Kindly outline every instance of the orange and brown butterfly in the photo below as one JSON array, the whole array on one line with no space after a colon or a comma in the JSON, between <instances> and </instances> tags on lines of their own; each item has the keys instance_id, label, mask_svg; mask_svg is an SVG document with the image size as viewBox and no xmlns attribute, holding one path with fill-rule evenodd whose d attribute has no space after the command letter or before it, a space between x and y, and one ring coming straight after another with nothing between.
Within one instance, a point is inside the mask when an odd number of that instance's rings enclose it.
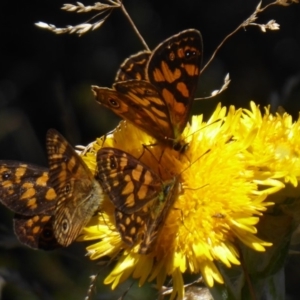
<instances>
[{"instance_id":1,"label":"orange and brown butterfly","mask_svg":"<svg viewBox=\"0 0 300 300\"><path fill-rule=\"evenodd\" d=\"M53 233L53 217L57 200L56 194L49 182L49 174L47 169L35 165L12 161L0 161L0 202L15 213L13 220L14 231L20 242L30 247L38 249L49 250L60 247Z\"/></svg>"},{"instance_id":2,"label":"orange and brown butterfly","mask_svg":"<svg viewBox=\"0 0 300 300\"><path fill-rule=\"evenodd\" d=\"M0 200L3 204L16 213L14 220L14 229L17 236L21 242L33 248L48 250L61 246L67 246L75 240L83 228L97 210L103 198L103 194L102 189L94 177L81 158L63 136L59 134L56 130L50 129L47 134L47 146L49 166L49 170L37 166L11 161L0 161Z\"/></svg>"},{"instance_id":3,"label":"orange and brown butterfly","mask_svg":"<svg viewBox=\"0 0 300 300\"><path fill-rule=\"evenodd\" d=\"M121 117L133 123L138 127L152 136L159 141L171 145L179 151L182 147L181 135L187 123L189 118L198 80L202 58L202 41L200 31L193 29L189 29L172 36L160 44L153 50L151 54L147 52L141 52L136 55L131 57L124 62L117 74L116 81L111 89L96 86L92 86L92 90L98 102L111 110Z\"/></svg>"},{"instance_id":4,"label":"orange and brown butterfly","mask_svg":"<svg viewBox=\"0 0 300 300\"><path fill-rule=\"evenodd\" d=\"M63 136L53 129L50 129L47 133L46 143L48 155L49 171L50 182L57 195L57 202L55 208L53 226L54 234L59 243L63 246L67 246L73 242L78 236L84 227L96 212L101 204L103 199L103 191L93 174L81 158Z\"/></svg>"},{"instance_id":5,"label":"orange and brown butterfly","mask_svg":"<svg viewBox=\"0 0 300 300\"><path fill-rule=\"evenodd\" d=\"M139 253L146 254L150 252L156 241L163 226L165 220L176 199L176 192L178 185L178 181L176 178L165 182L154 172L150 168L128 153L118 149L105 147L99 150L97 154L98 175L98 179L108 196L115 206L115 218L117 230L120 232L122 240L130 247L134 246L138 238L140 242Z\"/></svg>"}]
</instances>

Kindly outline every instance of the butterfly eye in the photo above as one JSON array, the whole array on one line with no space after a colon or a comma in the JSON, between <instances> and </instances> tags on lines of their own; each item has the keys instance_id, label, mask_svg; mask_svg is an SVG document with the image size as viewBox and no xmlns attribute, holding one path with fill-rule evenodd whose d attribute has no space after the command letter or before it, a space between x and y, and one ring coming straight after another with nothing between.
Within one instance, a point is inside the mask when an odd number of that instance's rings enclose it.
<instances>
[{"instance_id":1,"label":"butterfly eye","mask_svg":"<svg viewBox=\"0 0 300 300\"><path fill-rule=\"evenodd\" d=\"M186 59L190 59L196 56L197 54L197 52L196 51L186 50L185 53L185 57Z\"/></svg>"},{"instance_id":2,"label":"butterfly eye","mask_svg":"<svg viewBox=\"0 0 300 300\"><path fill-rule=\"evenodd\" d=\"M64 233L68 232L69 228L69 225L67 220L65 220L67 219L63 220L62 224L62 228L64 232Z\"/></svg>"},{"instance_id":3,"label":"butterfly eye","mask_svg":"<svg viewBox=\"0 0 300 300\"><path fill-rule=\"evenodd\" d=\"M117 107L118 109L119 105L118 103L115 99L111 98L107 100L109 101L107 102L109 102L111 106L116 107Z\"/></svg>"},{"instance_id":4,"label":"butterfly eye","mask_svg":"<svg viewBox=\"0 0 300 300\"><path fill-rule=\"evenodd\" d=\"M11 174L10 172L6 172L2 174L2 178L3 182L4 180L8 180L10 178Z\"/></svg>"},{"instance_id":5,"label":"butterfly eye","mask_svg":"<svg viewBox=\"0 0 300 300\"><path fill-rule=\"evenodd\" d=\"M173 149L176 151L180 151L179 152L183 149L184 149L180 142L178 143L177 143L173 145Z\"/></svg>"},{"instance_id":6,"label":"butterfly eye","mask_svg":"<svg viewBox=\"0 0 300 300\"><path fill-rule=\"evenodd\" d=\"M164 196L168 195L169 191L170 191L172 186L171 185L167 185L164 190L164 192L163 190Z\"/></svg>"}]
</instances>

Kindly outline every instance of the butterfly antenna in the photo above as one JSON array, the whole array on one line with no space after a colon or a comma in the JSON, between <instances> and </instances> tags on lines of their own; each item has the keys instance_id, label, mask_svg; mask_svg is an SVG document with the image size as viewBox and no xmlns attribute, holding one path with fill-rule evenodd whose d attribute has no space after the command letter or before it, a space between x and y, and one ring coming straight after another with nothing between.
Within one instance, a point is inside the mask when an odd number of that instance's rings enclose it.
<instances>
[{"instance_id":1,"label":"butterfly antenna","mask_svg":"<svg viewBox=\"0 0 300 300\"><path fill-rule=\"evenodd\" d=\"M113 135L116 130L118 130L120 125L119 124L116 128L103 135L102 139L102 143L101 148L103 148L103 147L108 135Z\"/></svg>"},{"instance_id":2,"label":"butterfly antenna","mask_svg":"<svg viewBox=\"0 0 300 300\"><path fill-rule=\"evenodd\" d=\"M143 156L145 153L145 151L147 147L147 145L142 144L143 148L143 150L141 154L137 159L140 161Z\"/></svg>"},{"instance_id":3,"label":"butterfly antenna","mask_svg":"<svg viewBox=\"0 0 300 300\"><path fill-rule=\"evenodd\" d=\"M189 163L191 164L187 167L179 174L177 175L180 175L193 165L195 163L199 160L205 155L211 151L211 149L209 149L206 151L195 160L195 161ZM208 124L202 128L201 128L196 131L192 133L191 134L191 135L197 132L198 131L203 129L221 120L222 119L217 119L219 120L216 120L212 123ZM227 144L228 143L232 141L233 141L233 135L231 135L225 143Z\"/></svg>"},{"instance_id":4,"label":"butterfly antenna","mask_svg":"<svg viewBox=\"0 0 300 300\"><path fill-rule=\"evenodd\" d=\"M184 223L184 217L182 209L174 207L172 208L175 210L179 210L180 212L181 217L181 221L186 230L190 233L193 233L189 230L190 229L186 227Z\"/></svg>"},{"instance_id":5,"label":"butterfly antenna","mask_svg":"<svg viewBox=\"0 0 300 300\"><path fill-rule=\"evenodd\" d=\"M143 144L143 148L148 151L151 155L157 162L159 165L161 162L161 160L163 155L165 151L165 147L162 151L159 157L160 158L155 157L155 156L152 152L148 147L155 146L159 145L158 144L154 144L146 145Z\"/></svg>"},{"instance_id":6,"label":"butterfly antenna","mask_svg":"<svg viewBox=\"0 0 300 300\"><path fill-rule=\"evenodd\" d=\"M211 123L207 124L203 127L198 129L195 131L191 133L186 137L184 138L188 138L194 134L212 125L217 123L218 122L222 121L224 124L224 121L220 118L216 120L215 120Z\"/></svg>"},{"instance_id":7,"label":"butterfly antenna","mask_svg":"<svg viewBox=\"0 0 300 300\"><path fill-rule=\"evenodd\" d=\"M138 30L136 26L128 13L125 8L122 2L123 1L120 1L121 5L121 7L120 5L122 11L130 23L133 29L141 41L144 46L146 50L150 51L150 49L142 36Z\"/></svg>"},{"instance_id":8,"label":"butterfly antenna","mask_svg":"<svg viewBox=\"0 0 300 300\"><path fill-rule=\"evenodd\" d=\"M104 217L102 212L101 211L100 209L98 212L99 213L101 218L102 218L103 222L107 227L108 228L112 231L110 232L114 232L115 230L116 229L112 229L110 225L111 224L108 224Z\"/></svg>"},{"instance_id":9,"label":"butterfly antenna","mask_svg":"<svg viewBox=\"0 0 300 300\"><path fill-rule=\"evenodd\" d=\"M191 162L190 162L189 166L188 166L177 175L178 176L182 175L185 171L189 169L192 165L202 158L202 157L211 151L211 149L209 149L207 150L196 159L195 161Z\"/></svg>"},{"instance_id":10,"label":"butterfly antenna","mask_svg":"<svg viewBox=\"0 0 300 300\"><path fill-rule=\"evenodd\" d=\"M153 158L154 159L155 159L158 165L158 172L160 177L162 177L161 170L160 172L161 162L162 158L165 151L165 148L162 150L160 156L159 154L159 158L156 157L153 153L148 147L151 146L155 146L158 144L146 145L143 144L143 149L144 147L143 154L146 151L148 151Z\"/></svg>"}]
</instances>

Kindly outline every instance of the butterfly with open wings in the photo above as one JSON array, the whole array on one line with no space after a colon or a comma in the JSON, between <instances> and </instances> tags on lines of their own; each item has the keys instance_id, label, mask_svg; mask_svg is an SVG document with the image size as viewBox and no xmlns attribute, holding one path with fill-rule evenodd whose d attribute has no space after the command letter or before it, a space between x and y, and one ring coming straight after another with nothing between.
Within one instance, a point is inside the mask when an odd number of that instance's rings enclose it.
<instances>
[{"instance_id":1,"label":"butterfly with open wings","mask_svg":"<svg viewBox=\"0 0 300 300\"><path fill-rule=\"evenodd\" d=\"M157 46L151 53L147 51L141 52L128 58L121 66L116 77L116 81L111 88L92 86L92 90L98 102L126 120L133 123L138 127L159 141L172 146L176 150L181 150L185 143L181 139L181 135L188 121L200 73L200 69L202 57L202 42L200 32L194 29L189 29L172 36Z\"/></svg>"}]
</instances>

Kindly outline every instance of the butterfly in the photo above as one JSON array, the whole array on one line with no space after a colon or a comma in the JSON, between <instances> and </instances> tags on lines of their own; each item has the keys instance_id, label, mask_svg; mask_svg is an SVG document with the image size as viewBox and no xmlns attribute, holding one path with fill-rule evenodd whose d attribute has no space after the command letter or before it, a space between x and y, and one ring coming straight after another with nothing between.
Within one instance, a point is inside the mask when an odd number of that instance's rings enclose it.
<instances>
[{"instance_id":1,"label":"butterfly","mask_svg":"<svg viewBox=\"0 0 300 300\"><path fill-rule=\"evenodd\" d=\"M57 204L56 204L53 224L54 234L60 244L66 247L75 240L83 228L98 209L103 199L103 190L92 173L82 159L76 152L63 136L53 129L49 129L47 133L46 144L48 156L50 182L57 195Z\"/></svg>"},{"instance_id":2,"label":"butterfly","mask_svg":"<svg viewBox=\"0 0 300 300\"><path fill-rule=\"evenodd\" d=\"M34 248L49 250L61 246L65 247L71 244L77 237L83 228L97 210L103 199L103 192L101 187L95 179L93 175L81 158L63 136L53 129L50 129L47 133L46 141L48 156L49 170L32 165L16 162L0 161L0 200L3 204L16 213L14 220L14 229L16 234L21 242Z\"/></svg>"},{"instance_id":3,"label":"butterfly","mask_svg":"<svg viewBox=\"0 0 300 300\"><path fill-rule=\"evenodd\" d=\"M181 135L188 121L200 73L200 69L202 57L202 41L200 32L194 29L189 29L172 36L160 44L150 53L146 51L137 54L127 59L121 66L116 77L116 81L111 88L92 86L92 90L97 102L110 109L115 113L126 120L133 123L138 127L159 141L171 145L176 150L181 150L182 146Z\"/></svg>"},{"instance_id":4,"label":"butterfly","mask_svg":"<svg viewBox=\"0 0 300 300\"><path fill-rule=\"evenodd\" d=\"M150 252L156 241L166 218L176 198L176 194L178 183L178 179L172 179L164 183L160 177L147 166L128 153L114 148L105 147L97 151L97 157L98 173L97 177L104 190L108 195L115 207L115 218L117 230L120 232L122 240L129 246L132 247L140 235L141 239L139 253L146 254Z\"/></svg>"}]
</instances>

